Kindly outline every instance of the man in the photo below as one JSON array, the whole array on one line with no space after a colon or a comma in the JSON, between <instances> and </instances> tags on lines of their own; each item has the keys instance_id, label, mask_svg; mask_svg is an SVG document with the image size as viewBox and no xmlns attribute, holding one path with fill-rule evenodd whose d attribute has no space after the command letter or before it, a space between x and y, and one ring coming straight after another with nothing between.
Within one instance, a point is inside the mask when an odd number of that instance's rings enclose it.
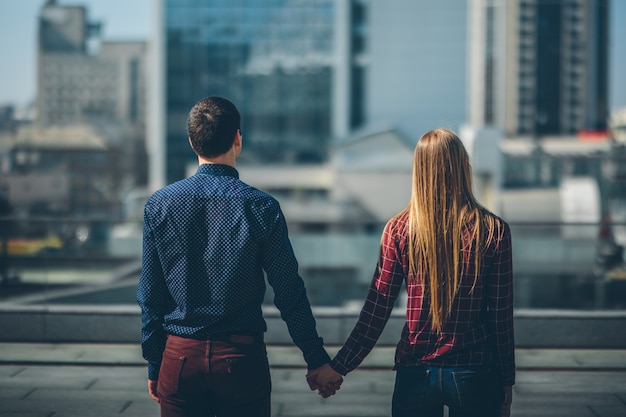
<instances>
[{"instance_id":1,"label":"man","mask_svg":"<svg viewBox=\"0 0 626 417\"><path fill-rule=\"evenodd\" d=\"M198 102L188 114L187 129L189 142L198 157L199 167L195 175L165 187L151 196L145 204L142 269L136 298L142 310L142 348L144 358L148 361L149 393L160 404L162 416L270 416L270 375L263 335L267 328L261 308L266 288L264 273L275 294L274 302L287 325L293 341L301 350L310 372L330 361L317 330L303 282L297 271L297 263L288 237L286 223L278 203L275 199L239 180L235 164L242 148L239 112L233 103L221 97L208 97Z\"/></svg>"}]
</instances>

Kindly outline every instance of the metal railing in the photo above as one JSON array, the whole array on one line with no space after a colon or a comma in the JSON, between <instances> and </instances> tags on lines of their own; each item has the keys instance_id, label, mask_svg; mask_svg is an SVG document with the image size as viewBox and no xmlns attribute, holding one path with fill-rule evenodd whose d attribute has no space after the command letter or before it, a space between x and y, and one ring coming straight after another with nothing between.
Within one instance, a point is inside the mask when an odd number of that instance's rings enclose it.
<instances>
[{"instance_id":1,"label":"metal railing","mask_svg":"<svg viewBox=\"0 0 626 417\"><path fill-rule=\"evenodd\" d=\"M86 220L37 218L24 219L0 217L0 303L15 305L135 305L135 290L140 267L141 243L141 225L120 223L99 219ZM606 310L626 310L626 274L623 246L626 230L626 222L586 223L512 223L515 294L515 307L519 309ZM291 234L294 249L299 261L301 273L314 306L337 307L359 304L365 295L375 265L380 235L376 232L338 232L325 234L297 232ZM271 293L266 300L271 305Z\"/></svg>"}]
</instances>

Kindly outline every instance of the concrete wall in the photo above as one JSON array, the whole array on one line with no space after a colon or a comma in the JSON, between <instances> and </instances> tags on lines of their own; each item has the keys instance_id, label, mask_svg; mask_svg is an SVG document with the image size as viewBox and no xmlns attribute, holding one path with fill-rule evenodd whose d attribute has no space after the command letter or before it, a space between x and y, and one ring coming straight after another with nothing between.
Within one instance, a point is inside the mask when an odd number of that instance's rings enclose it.
<instances>
[{"instance_id":1,"label":"concrete wall","mask_svg":"<svg viewBox=\"0 0 626 417\"><path fill-rule=\"evenodd\" d=\"M34 306L0 307L0 342L65 342L88 343L139 343L141 318L137 307L98 307ZM516 343L517 347L534 348L626 348L626 312L600 311L574 311L518 310L515 315ZM337 308L315 308L314 312L317 322L318 331L328 345L342 345L358 318L358 310ZM292 344L290 336L276 309L269 308L264 311L268 329L265 340L269 344ZM378 345L392 346L396 344L404 323L404 313L398 310L392 316L379 340Z\"/></svg>"}]
</instances>

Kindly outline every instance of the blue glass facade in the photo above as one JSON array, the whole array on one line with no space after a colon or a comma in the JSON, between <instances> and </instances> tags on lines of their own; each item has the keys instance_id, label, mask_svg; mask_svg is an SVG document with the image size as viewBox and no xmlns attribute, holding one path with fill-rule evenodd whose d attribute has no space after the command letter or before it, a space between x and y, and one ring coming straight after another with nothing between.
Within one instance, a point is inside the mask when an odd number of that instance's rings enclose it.
<instances>
[{"instance_id":1,"label":"blue glass facade","mask_svg":"<svg viewBox=\"0 0 626 417\"><path fill-rule=\"evenodd\" d=\"M210 2L194 0L165 0L165 40L166 148L166 182L171 182L184 177L186 165L196 161L186 141L185 124L187 113L196 101L206 96L217 95L227 97L237 104L242 114L242 130L246 151L241 157L250 160L266 162L290 161L295 162L310 162L324 160L331 135L332 85L334 46L335 4L333 0L300 1L288 0L215 0Z\"/></svg>"}]
</instances>

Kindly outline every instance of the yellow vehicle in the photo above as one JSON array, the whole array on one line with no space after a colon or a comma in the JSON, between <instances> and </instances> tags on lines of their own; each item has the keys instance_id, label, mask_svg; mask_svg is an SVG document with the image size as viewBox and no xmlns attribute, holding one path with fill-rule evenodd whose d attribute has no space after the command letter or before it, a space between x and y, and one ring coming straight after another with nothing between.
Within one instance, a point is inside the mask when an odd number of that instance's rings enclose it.
<instances>
[{"instance_id":1,"label":"yellow vehicle","mask_svg":"<svg viewBox=\"0 0 626 417\"><path fill-rule=\"evenodd\" d=\"M53 251L60 250L63 246L61 239L56 236L47 236L49 237L35 239L31 238L16 238L8 240L8 254L11 255L21 256L28 255L35 255L52 250Z\"/></svg>"}]
</instances>

